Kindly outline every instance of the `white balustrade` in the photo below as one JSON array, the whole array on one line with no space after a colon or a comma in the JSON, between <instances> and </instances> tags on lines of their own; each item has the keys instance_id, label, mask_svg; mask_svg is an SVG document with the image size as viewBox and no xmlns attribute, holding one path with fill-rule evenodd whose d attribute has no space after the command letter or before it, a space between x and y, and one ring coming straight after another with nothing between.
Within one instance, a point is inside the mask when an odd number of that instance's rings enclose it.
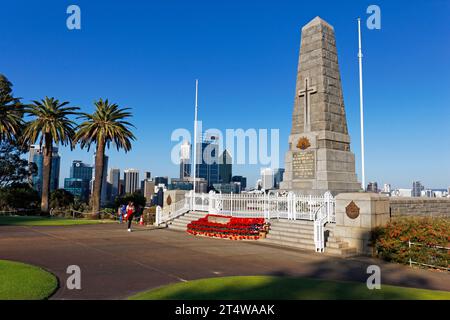
<instances>
[{"instance_id":1,"label":"white balustrade","mask_svg":"<svg viewBox=\"0 0 450 320\"><path fill-rule=\"evenodd\" d=\"M335 200L331 193L327 192L322 196L298 195L292 192L282 195L277 193L259 194L244 193L236 194L228 194L216 193L212 191L206 194L202 193L195 193L191 190L190 192L186 193L185 198L163 208L157 207L155 224L157 225L168 222L189 211L203 212L245 218L285 219L292 220L307 220L314 221L314 240L317 252L323 252L324 248L324 225L327 223L335 223Z\"/></svg>"}]
</instances>

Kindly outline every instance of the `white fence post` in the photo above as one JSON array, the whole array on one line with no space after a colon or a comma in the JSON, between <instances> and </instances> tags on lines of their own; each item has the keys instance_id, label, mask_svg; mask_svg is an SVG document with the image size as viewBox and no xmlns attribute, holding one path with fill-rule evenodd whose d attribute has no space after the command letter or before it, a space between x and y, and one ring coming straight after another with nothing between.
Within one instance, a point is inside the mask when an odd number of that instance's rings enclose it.
<instances>
[{"instance_id":1,"label":"white fence post","mask_svg":"<svg viewBox=\"0 0 450 320\"><path fill-rule=\"evenodd\" d=\"M161 221L161 207L159 206L156 207L155 219L155 223L158 227L160 225Z\"/></svg>"},{"instance_id":2,"label":"white fence post","mask_svg":"<svg viewBox=\"0 0 450 320\"><path fill-rule=\"evenodd\" d=\"M211 190L208 195L209 195L208 206L208 213L212 214L214 210L214 204L213 206L214 196L215 192L212 190Z\"/></svg>"},{"instance_id":3,"label":"white fence post","mask_svg":"<svg viewBox=\"0 0 450 320\"><path fill-rule=\"evenodd\" d=\"M230 195L230 214L233 218L233 192L231 192Z\"/></svg>"}]
</instances>

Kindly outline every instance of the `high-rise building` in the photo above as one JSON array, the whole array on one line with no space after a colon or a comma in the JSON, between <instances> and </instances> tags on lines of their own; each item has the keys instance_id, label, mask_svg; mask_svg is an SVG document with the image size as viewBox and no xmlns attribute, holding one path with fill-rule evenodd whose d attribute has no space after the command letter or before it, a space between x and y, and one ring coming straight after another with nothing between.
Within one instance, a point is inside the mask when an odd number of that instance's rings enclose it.
<instances>
[{"instance_id":1,"label":"high-rise building","mask_svg":"<svg viewBox=\"0 0 450 320\"><path fill-rule=\"evenodd\" d=\"M144 182L144 187L142 191L145 198L146 198L146 202L150 204L152 200L155 190L155 183L154 181L149 179L145 179Z\"/></svg>"},{"instance_id":2,"label":"high-rise building","mask_svg":"<svg viewBox=\"0 0 450 320\"><path fill-rule=\"evenodd\" d=\"M427 190L422 190L421 192L421 196L424 197L430 198L435 197L435 195L434 191L430 189L425 189Z\"/></svg>"},{"instance_id":3,"label":"high-rise building","mask_svg":"<svg viewBox=\"0 0 450 320\"><path fill-rule=\"evenodd\" d=\"M230 154L227 150L224 150L220 156L219 159L219 178L221 182L221 183L228 184L231 182L232 174L232 158Z\"/></svg>"},{"instance_id":4,"label":"high-rise building","mask_svg":"<svg viewBox=\"0 0 450 320\"><path fill-rule=\"evenodd\" d=\"M35 190L40 194L42 194L43 172L43 149L38 145L31 145L29 152L29 162L36 164L37 170L35 174L31 176L31 182ZM50 172L50 192L54 190L58 189L59 185L60 167L60 156L58 153L58 147L53 146L52 151L52 158Z\"/></svg>"},{"instance_id":5,"label":"high-rise building","mask_svg":"<svg viewBox=\"0 0 450 320\"><path fill-rule=\"evenodd\" d=\"M196 177L205 179L209 188L212 188L213 184L220 182L219 173L219 163L218 158L219 146L216 137L212 136L212 137L203 139L203 142L197 144L196 171Z\"/></svg>"},{"instance_id":6,"label":"high-rise building","mask_svg":"<svg viewBox=\"0 0 450 320\"><path fill-rule=\"evenodd\" d=\"M119 195L121 195L125 194L125 186L124 179L120 179L119 182Z\"/></svg>"},{"instance_id":7,"label":"high-rise building","mask_svg":"<svg viewBox=\"0 0 450 320\"><path fill-rule=\"evenodd\" d=\"M391 192L391 186L392 185L388 184L385 183L383 187L383 192L386 193L390 194Z\"/></svg>"},{"instance_id":8,"label":"high-rise building","mask_svg":"<svg viewBox=\"0 0 450 320\"><path fill-rule=\"evenodd\" d=\"M107 193L108 189L107 181L108 169L108 164L109 158L105 154L103 164L103 170L101 188L101 194L100 199L101 205L103 205L107 204L110 200ZM92 183L92 192L95 178L95 165L94 166L93 176ZM95 153L93 157L94 163L95 163Z\"/></svg>"},{"instance_id":9,"label":"high-rise building","mask_svg":"<svg viewBox=\"0 0 450 320\"><path fill-rule=\"evenodd\" d=\"M268 190L273 189L274 185L274 173L272 168L264 168L262 169L261 170L261 188L265 190Z\"/></svg>"},{"instance_id":10,"label":"high-rise building","mask_svg":"<svg viewBox=\"0 0 450 320\"><path fill-rule=\"evenodd\" d=\"M144 176L144 180L151 180L151 172L149 171L145 171Z\"/></svg>"},{"instance_id":11,"label":"high-rise building","mask_svg":"<svg viewBox=\"0 0 450 320\"><path fill-rule=\"evenodd\" d=\"M247 178L242 176L233 176L231 180L234 183L238 183L240 186L240 191L242 191L246 190L247 186Z\"/></svg>"},{"instance_id":12,"label":"high-rise building","mask_svg":"<svg viewBox=\"0 0 450 320\"><path fill-rule=\"evenodd\" d=\"M412 193L412 197L420 197L421 195L421 191L425 190L424 189L424 186L422 185L420 181L413 181Z\"/></svg>"},{"instance_id":13,"label":"high-rise building","mask_svg":"<svg viewBox=\"0 0 450 320\"><path fill-rule=\"evenodd\" d=\"M161 184L163 184L166 188L168 185L168 181L169 181L168 177L164 177L156 176L154 179L156 187L157 186Z\"/></svg>"},{"instance_id":14,"label":"high-rise building","mask_svg":"<svg viewBox=\"0 0 450 320\"><path fill-rule=\"evenodd\" d=\"M86 164L79 160L74 160L70 169L70 178L76 178L90 181L91 179L92 181L93 173L93 166L88 164Z\"/></svg>"},{"instance_id":15,"label":"high-rise building","mask_svg":"<svg viewBox=\"0 0 450 320\"><path fill-rule=\"evenodd\" d=\"M90 192L90 185L93 175L93 166L86 164L79 160L74 160L70 169L70 177L64 179L64 189L72 193L76 197L83 201L88 201Z\"/></svg>"},{"instance_id":16,"label":"high-rise building","mask_svg":"<svg viewBox=\"0 0 450 320\"><path fill-rule=\"evenodd\" d=\"M369 182L366 189L367 192L377 193L378 191L378 187L377 182Z\"/></svg>"},{"instance_id":17,"label":"high-rise building","mask_svg":"<svg viewBox=\"0 0 450 320\"><path fill-rule=\"evenodd\" d=\"M112 168L109 170L108 181L108 182L111 186L111 193L110 198L113 202L116 197L120 195L120 169L116 168Z\"/></svg>"},{"instance_id":18,"label":"high-rise building","mask_svg":"<svg viewBox=\"0 0 450 320\"><path fill-rule=\"evenodd\" d=\"M140 184L139 177L139 170L135 169L125 169L124 172L124 177L125 193L133 193L138 190L140 186L138 185Z\"/></svg>"},{"instance_id":19,"label":"high-rise building","mask_svg":"<svg viewBox=\"0 0 450 320\"><path fill-rule=\"evenodd\" d=\"M180 156L180 171L179 178L183 180L189 178L191 175L190 153L191 146L188 141L186 141L181 145Z\"/></svg>"},{"instance_id":20,"label":"high-rise building","mask_svg":"<svg viewBox=\"0 0 450 320\"><path fill-rule=\"evenodd\" d=\"M283 178L285 170L284 168L277 168L279 169L274 169L274 187L275 189L279 189L280 188L280 184L283 180Z\"/></svg>"}]
</instances>

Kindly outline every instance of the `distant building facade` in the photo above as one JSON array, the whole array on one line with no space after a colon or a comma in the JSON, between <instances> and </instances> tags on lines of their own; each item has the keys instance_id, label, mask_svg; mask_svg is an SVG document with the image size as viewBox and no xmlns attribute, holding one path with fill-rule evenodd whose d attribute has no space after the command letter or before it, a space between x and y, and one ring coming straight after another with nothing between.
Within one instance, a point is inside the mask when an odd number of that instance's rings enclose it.
<instances>
[{"instance_id":1,"label":"distant building facade","mask_svg":"<svg viewBox=\"0 0 450 320\"><path fill-rule=\"evenodd\" d=\"M124 190L126 194L135 192L140 189L139 183L140 185L139 174L139 170L135 169L125 169L124 172L124 184L125 190Z\"/></svg>"},{"instance_id":2,"label":"distant building facade","mask_svg":"<svg viewBox=\"0 0 450 320\"><path fill-rule=\"evenodd\" d=\"M29 163L35 163L37 168L37 172L31 176L31 182L34 189L40 194L42 194L43 172L43 149L38 145L31 145L29 152ZM58 147L53 146L52 151L52 157L50 173L50 192L58 189L59 185L60 169L60 156L58 153Z\"/></svg>"},{"instance_id":3,"label":"distant building facade","mask_svg":"<svg viewBox=\"0 0 450 320\"><path fill-rule=\"evenodd\" d=\"M265 168L261 169L261 188L265 190L269 190L274 188L274 173L272 168Z\"/></svg>"},{"instance_id":4,"label":"distant building facade","mask_svg":"<svg viewBox=\"0 0 450 320\"><path fill-rule=\"evenodd\" d=\"M367 192L378 193L378 186L377 182L369 182L366 189Z\"/></svg>"},{"instance_id":5,"label":"distant building facade","mask_svg":"<svg viewBox=\"0 0 450 320\"><path fill-rule=\"evenodd\" d=\"M185 178L185 179L172 178L170 184L168 185L168 189L171 190L192 190L193 188L193 183L189 180Z\"/></svg>"},{"instance_id":6,"label":"distant building facade","mask_svg":"<svg viewBox=\"0 0 450 320\"><path fill-rule=\"evenodd\" d=\"M108 184L109 182L111 190L110 197L111 201L114 201L115 198L120 195L120 169L118 168L111 168L109 171L108 180Z\"/></svg>"},{"instance_id":7,"label":"distant building facade","mask_svg":"<svg viewBox=\"0 0 450 320\"><path fill-rule=\"evenodd\" d=\"M227 150L224 150L221 154L219 158L219 176L220 182L224 184L228 184L231 183L232 175L232 158L230 154Z\"/></svg>"},{"instance_id":8,"label":"distant building facade","mask_svg":"<svg viewBox=\"0 0 450 320\"><path fill-rule=\"evenodd\" d=\"M180 158L180 169L179 178L183 180L189 178L191 175L191 168L190 159L191 145L186 141L181 145Z\"/></svg>"},{"instance_id":9,"label":"distant building facade","mask_svg":"<svg viewBox=\"0 0 450 320\"><path fill-rule=\"evenodd\" d=\"M274 187L275 189L279 189L280 188L280 184L283 180L285 169L283 168L279 168L274 170Z\"/></svg>"},{"instance_id":10,"label":"distant building facade","mask_svg":"<svg viewBox=\"0 0 450 320\"><path fill-rule=\"evenodd\" d=\"M65 179L64 180L64 190L68 191L78 198L83 201L88 201L91 190L91 181L93 178L93 169L94 169L92 165L86 164L79 160L74 160L70 169L70 177Z\"/></svg>"},{"instance_id":11,"label":"distant building facade","mask_svg":"<svg viewBox=\"0 0 450 320\"><path fill-rule=\"evenodd\" d=\"M154 181L149 179L145 179L144 182L144 186L142 191L144 196L146 199L147 204L151 204L153 197L155 193L155 183Z\"/></svg>"},{"instance_id":12,"label":"distant building facade","mask_svg":"<svg viewBox=\"0 0 450 320\"><path fill-rule=\"evenodd\" d=\"M196 171L196 177L205 179L207 183L208 188L212 188L213 184L220 182L219 171L219 146L217 142L215 137L211 137L203 140L203 142L197 144Z\"/></svg>"},{"instance_id":13,"label":"distant building facade","mask_svg":"<svg viewBox=\"0 0 450 320\"><path fill-rule=\"evenodd\" d=\"M231 180L233 182L231 183L239 184L240 186L240 191L242 191L246 190L247 186L247 178L243 176L233 176Z\"/></svg>"},{"instance_id":14,"label":"distant building facade","mask_svg":"<svg viewBox=\"0 0 450 320\"><path fill-rule=\"evenodd\" d=\"M424 186L422 185L420 181L415 181L413 182L412 191L412 197L419 197L421 196L421 192L424 190Z\"/></svg>"},{"instance_id":15,"label":"distant building facade","mask_svg":"<svg viewBox=\"0 0 450 320\"><path fill-rule=\"evenodd\" d=\"M157 186L161 184L162 184L167 187L168 185L169 180L168 177L166 177L156 176L154 179L155 185Z\"/></svg>"}]
</instances>

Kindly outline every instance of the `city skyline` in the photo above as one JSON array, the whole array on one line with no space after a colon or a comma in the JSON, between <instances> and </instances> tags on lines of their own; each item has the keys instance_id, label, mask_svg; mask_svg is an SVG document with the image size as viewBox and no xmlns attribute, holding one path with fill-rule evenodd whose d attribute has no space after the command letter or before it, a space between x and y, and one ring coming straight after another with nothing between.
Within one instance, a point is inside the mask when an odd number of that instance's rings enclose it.
<instances>
[{"instance_id":1,"label":"city skyline","mask_svg":"<svg viewBox=\"0 0 450 320\"><path fill-rule=\"evenodd\" d=\"M108 150L110 167L118 167L124 163L141 171L150 170L158 175L176 177L179 167L170 161L170 151L174 144L170 139L171 132L179 127L192 131L194 79L200 78L199 119L203 120L205 128L280 128L280 157L287 151L287 138L289 134L295 84L295 75L301 26L318 14L331 22L338 33L337 42L352 151L356 154L357 179L361 180L360 168L356 17L366 18L366 5L326 2L319 4L286 3L279 9L263 4L237 7L237 1L226 4L194 3L115 4L100 1L95 3L81 2L82 30L69 32L65 26L65 5L30 4L25 7L17 3L6 3L1 20L12 30L5 36L14 47L2 53L7 64L0 64L3 71L14 84L14 93L26 103L45 94L66 100L88 112L93 109L92 101L100 96L107 96L124 107L133 107L137 140L129 154ZM450 161L450 149L444 145L450 114L445 102L450 100L449 84L450 66L447 57L450 53L449 43L433 30L447 31L446 15L450 4L442 2L418 3L415 7L379 0L382 16L382 28L378 31L363 30L366 144L366 181L389 183L394 187L409 187L415 179L432 188L447 188L450 183L450 173L444 166ZM78 160L90 163L92 154L76 148L72 154L68 148L60 147L61 161L60 182L69 176L70 162ZM245 175L253 186L263 165L235 166L235 174ZM99 37L111 42L113 50L105 59L95 53L101 44L94 43ZM427 45L417 47L412 36L427 40ZM41 75L39 85L28 75L30 71ZM43 15L50 17L34 25L34 17ZM421 63L423 55L432 55L433 59L427 64ZM191 9L192 15L182 19L185 9ZM123 23L129 26L127 34L120 31ZM125 79L129 85L125 91L122 81L116 79ZM209 17L199 8L208 6ZM19 21L11 18L20 14L24 18ZM109 24L110 20L118 20L121 24ZM22 42L13 42L12 38L23 38ZM48 43L59 50L49 50ZM32 53L25 49L30 46L34 48ZM125 12L134 12L132 18ZM198 44L189 48L188 43ZM26 69L22 61L28 61Z\"/></svg>"}]
</instances>

